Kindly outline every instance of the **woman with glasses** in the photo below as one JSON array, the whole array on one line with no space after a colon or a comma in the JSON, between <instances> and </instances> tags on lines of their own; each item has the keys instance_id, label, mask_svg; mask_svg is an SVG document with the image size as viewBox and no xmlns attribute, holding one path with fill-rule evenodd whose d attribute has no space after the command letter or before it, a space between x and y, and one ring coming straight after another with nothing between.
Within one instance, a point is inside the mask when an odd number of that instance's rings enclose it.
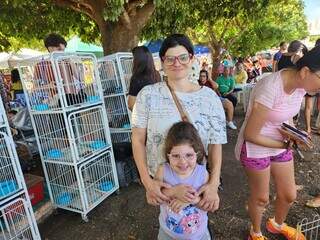
<instances>
[{"instance_id":1,"label":"woman with glasses","mask_svg":"<svg viewBox=\"0 0 320 240\"><path fill-rule=\"evenodd\" d=\"M173 34L165 39L162 45L159 53L162 63L164 72L167 76L167 81L158 83L144 87L138 94L133 110L132 117L132 143L134 156L140 175L143 184L146 190L146 195L148 203L155 205L162 204L170 199L162 192L163 188L172 188L169 184L158 181L153 178L159 165L167 161L162 155L164 148L164 141L169 128L175 123L181 121L182 117L173 98L170 89L174 92L187 118L197 129L206 151L207 161L211 170L208 183L205 184L202 189L203 197L198 205L205 211L214 211L218 209L219 205L219 201L218 190L222 157L222 144L227 143L225 116L221 102L215 92L208 88L200 86L189 81L188 76L194 60L194 51L192 43L185 35L179 34ZM194 192L187 186L183 187L183 197L181 201L185 200L190 201L194 200L195 196Z\"/></svg>"},{"instance_id":2,"label":"woman with glasses","mask_svg":"<svg viewBox=\"0 0 320 240\"><path fill-rule=\"evenodd\" d=\"M261 232L261 223L264 210L269 200L269 185L271 175L274 181L276 190L275 211L274 218L269 219L266 226L268 231L274 234L283 234L288 240L304 239L304 236L296 232L295 228L289 226L284 223L290 207L296 198L296 186L295 182L293 156L291 147L296 144L298 148L307 149L306 145L300 142L293 142L285 136L281 135L279 130L283 123L293 124L292 118L299 112L301 103L306 92L314 92L320 90L320 46L314 48L297 61L296 65L291 68L286 68L267 76L259 81L256 85L251 94L247 113L243 124L239 134L235 150L236 157L241 163L248 178L250 193L248 204L248 209L252 225L248 239L253 240L262 240L266 239Z\"/></svg>"}]
</instances>

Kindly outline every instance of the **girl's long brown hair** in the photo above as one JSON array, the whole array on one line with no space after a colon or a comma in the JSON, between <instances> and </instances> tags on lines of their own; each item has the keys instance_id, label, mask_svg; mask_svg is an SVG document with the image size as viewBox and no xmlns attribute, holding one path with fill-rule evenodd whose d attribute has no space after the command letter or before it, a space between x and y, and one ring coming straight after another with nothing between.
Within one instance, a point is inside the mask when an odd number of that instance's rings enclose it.
<instances>
[{"instance_id":1,"label":"girl's long brown hair","mask_svg":"<svg viewBox=\"0 0 320 240\"><path fill-rule=\"evenodd\" d=\"M200 137L197 130L191 123L187 122L180 122L173 124L171 128L170 128L165 141L165 148L164 152L166 160L169 161L168 156L170 153L173 147L176 146L185 144L189 144L194 150L197 154L197 162L198 164L202 164L205 156L205 150Z\"/></svg>"}]
</instances>

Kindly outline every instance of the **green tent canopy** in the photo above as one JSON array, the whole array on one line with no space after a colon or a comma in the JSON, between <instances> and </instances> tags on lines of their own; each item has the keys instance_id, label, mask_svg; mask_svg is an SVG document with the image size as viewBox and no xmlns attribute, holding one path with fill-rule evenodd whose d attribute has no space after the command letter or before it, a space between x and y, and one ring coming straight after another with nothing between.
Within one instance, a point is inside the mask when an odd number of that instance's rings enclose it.
<instances>
[{"instance_id":1,"label":"green tent canopy","mask_svg":"<svg viewBox=\"0 0 320 240\"><path fill-rule=\"evenodd\" d=\"M78 36L74 36L67 42L67 46L65 50L65 52L88 52L92 53L96 55L96 57L102 57L103 55L103 48L94 44L85 43L81 41L81 40Z\"/></svg>"}]
</instances>

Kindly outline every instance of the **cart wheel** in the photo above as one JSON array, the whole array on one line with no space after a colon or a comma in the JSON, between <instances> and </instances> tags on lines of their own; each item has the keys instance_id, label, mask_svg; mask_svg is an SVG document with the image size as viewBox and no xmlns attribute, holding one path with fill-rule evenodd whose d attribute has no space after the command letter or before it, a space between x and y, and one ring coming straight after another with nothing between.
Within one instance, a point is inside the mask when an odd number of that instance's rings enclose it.
<instances>
[{"instance_id":1,"label":"cart wheel","mask_svg":"<svg viewBox=\"0 0 320 240\"><path fill-rule=\"evenodd\" d=\"M117 194L115 195L119 195L121 193L120 189L117 189L115 193Z\"/></svg>"},{"instance_id":2,"label":"cart wheel","mask_svg":"<svg viewBox=\"0 0 320 240\"><path fill-rule=\"evenodd\" d=\"M82 214L82 218L84 222L88 223L89 221L88 217L86 216L88 215Z\"/></svg>"}]
</instances>

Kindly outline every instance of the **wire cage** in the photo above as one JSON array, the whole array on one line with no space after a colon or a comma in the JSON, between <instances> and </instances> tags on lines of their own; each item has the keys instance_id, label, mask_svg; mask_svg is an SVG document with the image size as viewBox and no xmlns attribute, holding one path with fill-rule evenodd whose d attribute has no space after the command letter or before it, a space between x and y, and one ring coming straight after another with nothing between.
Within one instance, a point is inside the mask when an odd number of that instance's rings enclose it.
<instances>
[{"instance_id":1,"label":"wire cage","mask_svg":"<svg viewBox=\"0 0 320 240\"><path fill-rule=\"evenodd\" d=\"M85 215L104 199L119 188L115 165L110 151L106 151L82 164L79 165L79 167L48 162L45 163L48 176L49 189L52 200L58 207L74 211L81 213L84 220L88 219Z\"/></svg>"},{"instance_id":2,"label":"wire cage","mask_svg":"<svg viewBox=\"0 0 320 240\"><path fill-rule=\"evenodd\" d=\"M38 145L44 160L65 163L79 163L110 147L107 125L105 123L105 118L106 114L103 106L94 106L94 107L83 109L69 113L32 114L32 116L39 143Z\"/></svg>"},{"instance_id":3,"label":"wire cage","mask_svg":"<svg viewBox=\"0 0 320 240\"><path fill-rule=\"evenodd\" d=\"M23 190L23 186L22 181L23 181L23 177L19 171L17 164L17 160L13 152L14 143L10 139L5 133L0 132L0 202L5 200L9 197L15 195Z\"/></svg>"},{"instance_id":4,"label":"wire cage","mask_svg":"<svg viewBox=\"0 0 320 240\"><path fill-rule=\"evenodd\" d=\"M303 234L305 238L305 240L319 240L320 238L320 217L319 215L315 215L312 219L305 218L297 224L297 230L298 232ZM297 236L296 240L300 240Z\"/></svg>"},{"instance_id":5,"label":"wire cage","mask_svg":"<svg viewBox=\"0 0 320 240\"><path fill-rule=\"evenodd\" d=\"M116 93L120 93L124 94L128 92L129 90L130 81L132 73L133 63L133 58L132 53L126 52L120 52L118 53L112 54L99 59L99 66L100 75L102 79L102 82L107 80L105 79L114 79L113 82L117 83L121 83L121 87L115 89L112 94ZM108 89L103 88L104 91L106 91L106 96L108 93ZM107 84L103 86L108 86Z\"/></svg>"},{"instance_id":6,"label":"wire cage","mask_svg":"<svg viewBox=\"0 0 320 240\"><path fill-rule=\"evenodd\" d=\"M120 58L121 68L120 68L122 72L126 86L127 92L129 91L130 82L132 74L133 66L133 58L128 56L129 57L124 57Z\"/></svg>"},{"instance_id":7,"label":"wire cage","mask_svg":"<svg viewBox=\"0 0 320 240\"><path fill-rule=\"evenodd\" d=\"M19 62L19 70L23 85L27 103L30 107L31 111L54 111L69 108L89 106L102 100L101 91L101 87L97 70L97 65L95 56L92 54L86 54L60 53L57 52L47 55Z\"/></svg>"},{"instance_id":8,"label":"wire cage","mask_svg":"<svg viewBox=\"0 0 320 240\"><path fill-rule=\"evenodd\" d=\"M108 96L116 94L123 94L124 92L120 77L118 73L119 72L116 67L115 61L109 60L98 61L98 66L101 83L104 96Z\"/></svg>"},{"instance_id":9,"label":"wire cage","mask_svg":"<svg viewBox=\"0 0 320 240\"><path fill-rule=\"evenodd\" d=\"M109 126L111 130L113 129L126 130L131 129L130 119L129 115L129 111L127 107L126 97L124 95L121 95L117 96L105 97L105 104L106 110L108 117L109 122Z\"/></svg>"},{"instance_id":10,"label":"wire cage","mask_svg":"<svg viewBox=\"0 0 320 240\"><path fill-rule=\"evenodd\" d=\"M111 131L111 140L114 145L116 143L131 142L131 130L125 131L120 131L115 130Z\"/></svg>"},{"instance_id":11,"label":"wire cage","mask_svg":"<svg viewBox=\"0 0 320 240\"><path fill-rule=\"evenodd\" d=\"M40 239L39 234L35 225L35 222L33 218L32 207L24 198L20 197L4 205L0 206L0 228L1 230L0 235L0 239L7 240L19 239L24 240Z\"/></svg>"}]
</instances>

